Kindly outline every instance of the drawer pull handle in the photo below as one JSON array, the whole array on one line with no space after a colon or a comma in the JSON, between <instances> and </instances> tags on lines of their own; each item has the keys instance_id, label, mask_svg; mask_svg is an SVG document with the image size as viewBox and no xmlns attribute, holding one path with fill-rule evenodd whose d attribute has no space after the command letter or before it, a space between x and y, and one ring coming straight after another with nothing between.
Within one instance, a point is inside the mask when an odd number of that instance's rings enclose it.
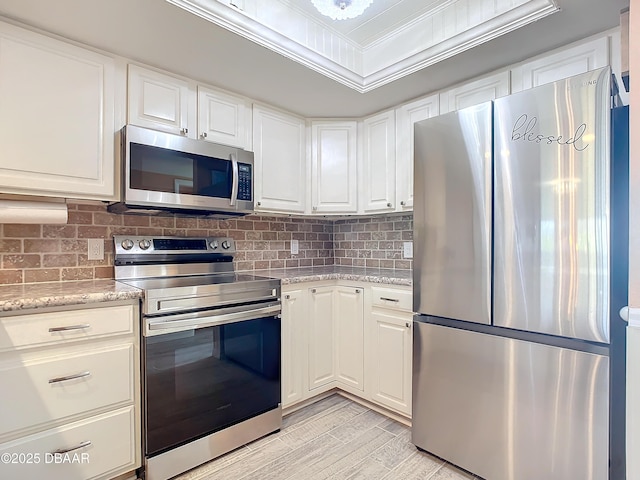
<instances>
[{"instance_id":1,"label":"drawer pull handle","mask_svg":"<svg viewBox=\"0 0 640 480\"><path fill-rule=\"evenodd\" d=\"M81 324L77 325L72 325L59 327L55 327L49 328L49 332L51 333L63 331L78 330L83 329L90 328L91 324Z\"/></svg>"},{"instance_id":2,"label":"drawer pull handle","mask_svg":"<svg viewBox=\"0 0 640 480\"><path fill-rule=\"evenodd\" d=\"M79 373L66 376L59 377L53 378L48 381L50 384L57 383L61 382L89 376L92 374L88 371L84 371Z\"/></svg>"},{"instance_id":3,"label":"drawer pull handle","mask_svg":"<svg viewBox=\"0 0 640 480\"><path fill-rule=\"evenodd\" d=\"M397 299L386 297L380 297L380 299L384 301L388 301L396 303L400 302L399 301L399 299Z\"/></svg>"},{"instance_id":4,"label":"drawer pull handle","mask_svg":"<svg viewBox=\"0 0 640 480\"><path fill-rule=\"evenodd\" d=\"M54 455L57 454L64 454L83 448L90 446L92 442L88 440L82 442L76 446L74 447L63 449L59 449L52 452L50 453Z\"/></svg>"}]
</instances>

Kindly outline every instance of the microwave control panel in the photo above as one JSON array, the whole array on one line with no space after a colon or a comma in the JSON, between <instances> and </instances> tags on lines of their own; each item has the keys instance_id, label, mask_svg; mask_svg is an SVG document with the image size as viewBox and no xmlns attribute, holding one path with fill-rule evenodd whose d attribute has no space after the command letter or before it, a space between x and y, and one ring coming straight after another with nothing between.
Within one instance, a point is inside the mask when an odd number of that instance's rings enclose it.
<instances>
[{"instance_id":1,"label":"microwave control panel","mask_svg":"<svg viewBox=\"0 0 640 480\"><path fill-rule=\"evenodd\" d=\"M241 200L252 201L252 166L249 164L238 163L238 194L237 199Z\"/></svg>"}]
</instances>

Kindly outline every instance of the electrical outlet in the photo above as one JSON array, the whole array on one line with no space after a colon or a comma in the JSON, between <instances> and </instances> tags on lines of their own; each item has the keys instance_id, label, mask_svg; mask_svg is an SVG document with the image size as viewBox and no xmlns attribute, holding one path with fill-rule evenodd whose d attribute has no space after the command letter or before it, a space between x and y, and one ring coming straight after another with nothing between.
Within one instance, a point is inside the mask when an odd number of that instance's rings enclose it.
<instances>
[{"instance_id":1,"label":"electrical outlet","mask_svg":"<svg viewBox=\"0 0 640 480\"><path fill-rule=\"evenodd\" d=\"M413 258L413 243L411 242L404 242L403 245L403 257L406 258Z\"/></svg>"},{"instance_id":2,"label":"electrical outlet","mask_svg":"<svg viewBox=\"0 0 640 480\"><path fill-rule=\"evenodd\" d=\"M296 239L292 240L291 241L291 245L290 250L292 255L297 255L299 252L299 241Z\"/></svg>"},{"instance_id":3,"label":"electrical outlet","mask_svg":"<svg viewBox=\"0 0 640 480\"><path fill-rule=\"evenodd\" d=\"M104 260L104 239L88 239L87 244L88 260Z\"/></svg>"}]
</instances>

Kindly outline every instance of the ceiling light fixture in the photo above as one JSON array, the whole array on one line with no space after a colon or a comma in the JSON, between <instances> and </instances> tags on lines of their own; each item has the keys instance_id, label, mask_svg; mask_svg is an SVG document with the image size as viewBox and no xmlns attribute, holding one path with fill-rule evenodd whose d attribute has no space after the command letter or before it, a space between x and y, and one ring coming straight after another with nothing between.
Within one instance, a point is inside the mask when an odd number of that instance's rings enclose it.
<instances>
[{"instance_id":1,"label":"ceiling light fixture","mask_svg":"<svg viewBox=\"0 0 640 480\"><path fill-rule=\"evenodd\" d=\"M371 4L374 0L311 0L313 4L320 13L334 20L341 20L355 18L362 14Z\"/></svg>"}]
</instances>

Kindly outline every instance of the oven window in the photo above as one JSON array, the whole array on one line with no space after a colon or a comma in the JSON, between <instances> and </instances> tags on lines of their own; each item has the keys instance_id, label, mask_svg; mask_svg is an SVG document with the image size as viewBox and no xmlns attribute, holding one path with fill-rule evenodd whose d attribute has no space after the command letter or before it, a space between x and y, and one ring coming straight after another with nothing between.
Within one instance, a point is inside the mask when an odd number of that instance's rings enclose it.
<instances>
[{"instance_id":1,"label":"oven window","mask_svg":"<svg viewBox=\"0 0 640 480\"><path fill-rule=\"evenodd\" d=\"M133 189L180 194L190 194L227 199L231 197L232 177L231 161L224 159L219 159L146 145L130 143L130 187Z\"/></svg>"},{"instance_id":2,"label":"oven window","mask_svg":"<svg viewBox=\"0 0 640 480\"><path fill-rule=\"evenodd\" d=\"M146 447L147 455L151 456L232 425L275 408L280 402L280 322L278 318L271 317L200 329L149 337L145 337L145 347Z\"/></svg>"}]
</instances>

